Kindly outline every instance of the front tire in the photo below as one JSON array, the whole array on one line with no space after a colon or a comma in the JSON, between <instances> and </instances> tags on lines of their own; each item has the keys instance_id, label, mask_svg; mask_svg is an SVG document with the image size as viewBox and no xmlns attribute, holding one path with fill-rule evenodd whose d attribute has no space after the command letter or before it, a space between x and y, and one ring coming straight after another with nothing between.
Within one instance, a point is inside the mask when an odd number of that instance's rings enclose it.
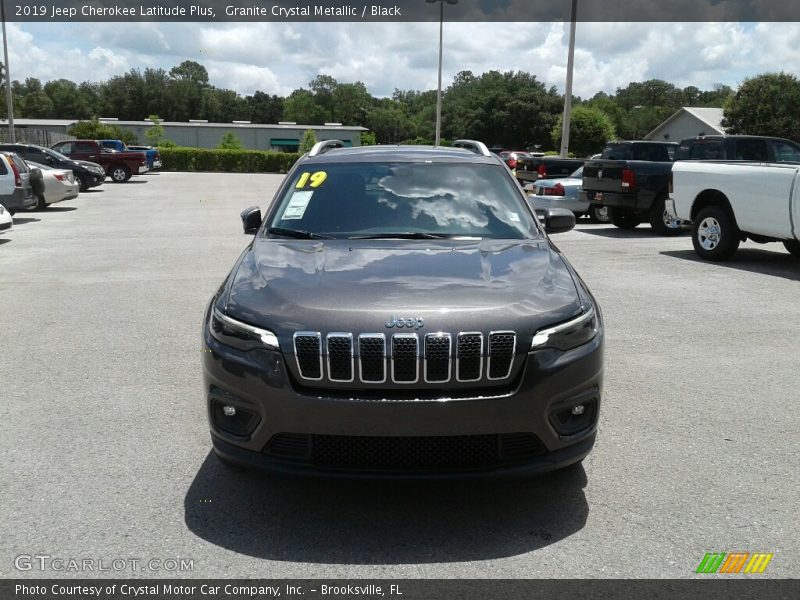
<instances>
[{"instance_id":1,"label":"front tire","mask_svg":"<svg viewBox=\"0 0 800 600\"><path fill-rule=\"evenodd\" d=\"M724 261L730 259L736 251L740 243L740 232L730 211L725 207L713 205L702 209L693 221L692 234L692 240L695 251L703 259L713 261Z\"/></svg>"},{"instance_id":2,"label":"front tire","mask_svg":"<svg viewBox=\"0 0 800 600\"><path fill-rule=\"evenodd\" d=\"M131 177L131 173L127 166L123 165L115 165L109 170L109 175L114 183L123 183L128 181Z\"/></svg>"},{"instance_id":3,"label":"front tire","mask_svg":"<svg viewBox=\"0 0 800 600\"><path fill-rule=\"evenodd\" d=\"M660 197L654 201L649 214L649 221L652 229L657 233L664 236L674 236L680 234L682 229L680 220L674 220L670 219L666 211L665 205L666 197Z\"/></svg>"},{"instance_id":4,"label":"front tire","mask_svg":"<svg viewBox=\"0 0 800 600\"><path fill-rule=\"evenodd\" d=\"M609 207L609 214L611 222L617 227L624 230L631 230L637 227L641 222L640 217L628 209L620 207Z\"/></svg>"},{"instance_id":5,"label":"front tire","mask_svg":"<svg viewBox=\"0 0 800 600\"><path fill-rule=\"evenodd\" d=\"M783 243L787 251L797 258L800 258L800 241L794 240L787 240L783 242Z\"/></svg>"},{"instance_id":6,"label":"front tire","mask_svg":"<svg viewBox=\"0 0 800 600\"><path fill-rule=\"evenodd\" d=\"M37 198L37 202L36 206L31 209L35 210L43 210L47 209L49 205L46 202L44 195L39 195Z\"/></svg>"},{"instance_id":7,"label":"front tire","mask_svg":"<svg viewBox=\"0 0 800 600\"><path fill-rule=\"evenodd\" d=\"M88 188L87 183L85 177L81 175L76 175L79 185L79 193L87 192Z\"/></svg>"}]
</instances>

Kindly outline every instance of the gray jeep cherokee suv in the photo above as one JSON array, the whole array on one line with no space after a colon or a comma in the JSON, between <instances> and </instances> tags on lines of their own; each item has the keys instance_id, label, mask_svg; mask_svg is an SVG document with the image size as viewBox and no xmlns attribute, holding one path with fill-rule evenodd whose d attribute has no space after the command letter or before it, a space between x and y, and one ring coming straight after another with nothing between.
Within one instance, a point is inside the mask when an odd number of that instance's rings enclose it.
<instances>
[{"instance_id":1,"label":"gray jeep cherokee suv","mask_svg":"<svg viewBox=\"0 0 800 600\"><path fill-rule=\"evenodd\" d=\"M343 148L341 142L320 142L290 170L263 219L257 206L241 213L245 231L255 235L211 301L204 320L203 382L214 450L223 461L275 471L321 475L442 477L447 476L529 475L577 463L589 453L595 440L603 380L603 326L601 313L587 286L545 234L574 228L574 215L558 208L534 214L509 169L481 143L462 139L455 148L386 146Z\"/></svg>"}]
</instances>

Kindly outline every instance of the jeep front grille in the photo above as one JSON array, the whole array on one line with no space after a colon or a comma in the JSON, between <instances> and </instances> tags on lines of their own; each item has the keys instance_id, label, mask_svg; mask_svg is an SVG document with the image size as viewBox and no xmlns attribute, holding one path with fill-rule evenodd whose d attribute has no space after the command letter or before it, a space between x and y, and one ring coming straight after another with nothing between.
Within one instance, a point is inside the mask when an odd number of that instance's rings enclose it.
<instances>
[{"instance_id":1,"label":"jeep front grille","mask_svg":"<svg viewBox=\"0 0 800 600\"><path fill-rule=\"evenodd\" d=\"M482 332L462 332L455 335L441 332L426 334L421 338L417 333L398 333L388 337L381 333L364 333L355 338L350 332L333 332L324 336L319 332L296 332L293 337L295 357L300 377L305 380L321 381L325 374L330 382L352 382L357 380L367 384L381 384L388 380L401 384L414 384L421 380L426 383L471 382L508 379L511 375L516 348L516 334L512 331L489 332L486 341Z\"/></svg>"}]
</instances>

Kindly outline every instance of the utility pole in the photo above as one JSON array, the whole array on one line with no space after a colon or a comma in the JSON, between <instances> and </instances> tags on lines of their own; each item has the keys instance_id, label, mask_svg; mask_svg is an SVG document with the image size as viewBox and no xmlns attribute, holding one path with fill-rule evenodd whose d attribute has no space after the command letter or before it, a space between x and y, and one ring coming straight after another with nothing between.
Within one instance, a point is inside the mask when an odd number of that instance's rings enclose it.
<instances>
[{"instance_id":1,"label":"utility pole","mask_svg":"<svg viewBox=\"0 0 800 600\"><path fill-rule=\"evenodd\" d=\"M11 88L11 80L9 66L7 38L5 12L4 0L0 0L0 17L2 20L2 26L4 57L5 84L6 88L6 94L7 112L9 127L10 143L16 143L13 114L13 104Z\"/></svg>"},{"instance_id":2,"label":"utility pole","mask_svg":"<svg viewBox=\"0 0 800 600\"><path fill-rule=\"evenodd\" d=\"M560 158L567 158L569 149L569 140L571 116L571 105L573 81L574 61L574 53L576 26L577 0L572 0L569 45L564 109L560 153Z\"/></svg>"}]
</instances>

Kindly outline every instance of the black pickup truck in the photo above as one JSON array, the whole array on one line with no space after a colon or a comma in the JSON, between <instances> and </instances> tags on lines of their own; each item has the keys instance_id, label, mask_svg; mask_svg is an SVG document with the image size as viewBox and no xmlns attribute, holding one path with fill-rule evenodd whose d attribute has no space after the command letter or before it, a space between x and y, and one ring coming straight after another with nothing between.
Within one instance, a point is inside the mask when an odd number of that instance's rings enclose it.
<instances>
[{"instance_id":1,"label":"black pickup truck","mask_svg":"<svg viewBox=\"0 0 800 600\"><path fill-rule=\"evenodd\" d=\"M534 182L540 179L550 179L563 178L567 177L583 165L586 159L582 158L578 159L563 159L557 156L532 156L517 158L515 173L518 180L523 184Z\"/></svg>"},{"instance_id":2,"label":"black pickup truck","mask_svg":"<svg viewBox=\"0 0 800 600\"><path fill-rule=\"evenodd\" d=\"M681 222L669 218L665 210L665 202L668 196L669 179L674 158L678 147L678 143L639 141L614 141L607 144L599 159L590 159L584 164L582 189L579 198L596 205L609 206L609 217L614 225L623 229L632 229L647 219L655 231L664 235L678 234L682 230Z\"/></svg>"}]
</instances>

